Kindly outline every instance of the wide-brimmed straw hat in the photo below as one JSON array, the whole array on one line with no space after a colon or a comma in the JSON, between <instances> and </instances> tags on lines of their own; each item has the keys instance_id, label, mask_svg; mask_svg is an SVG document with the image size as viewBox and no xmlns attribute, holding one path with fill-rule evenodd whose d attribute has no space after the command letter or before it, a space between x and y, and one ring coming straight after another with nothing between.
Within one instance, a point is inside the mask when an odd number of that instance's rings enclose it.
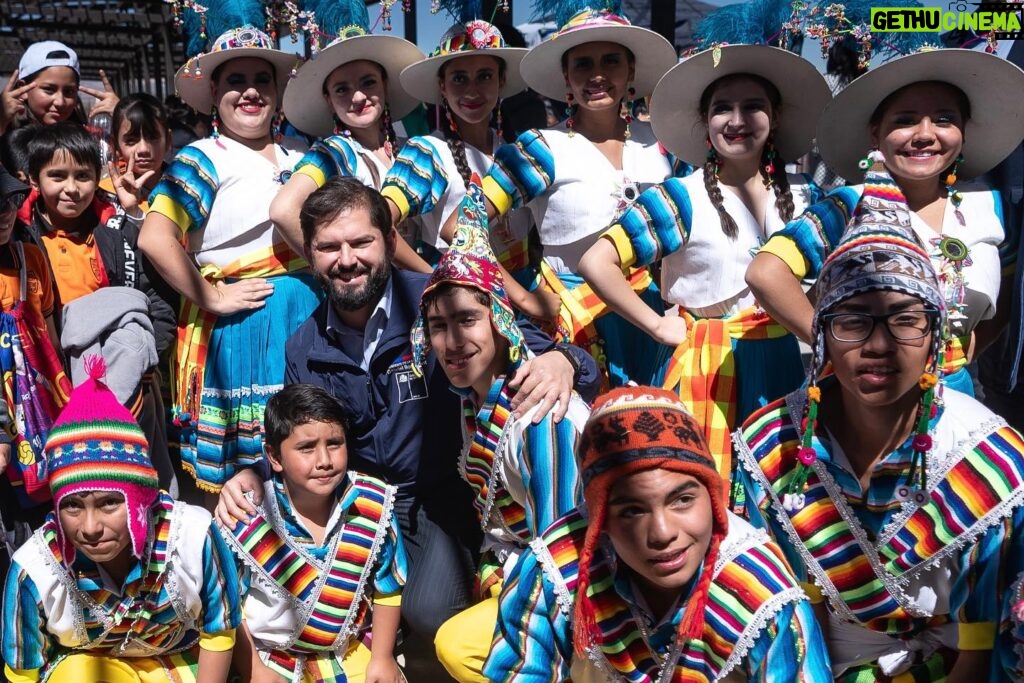
<instances>
[{"instance_id":1,"label":"wide-brimmed straw hat","mask_svg":"<svg viewBox=\"0 0 1024 683\"><path fill-rule=\"evenodd\" d=\"M635 77L631 83L637 98L645 97L650 94L664 73L678 62L676 50L663 36L648 29L632 25L627 19L610 11L590 9L577 13L557 32L530 50L522 64L522 75L529 87L544 96L559 101L564 99L567 89L562 67L562 56L571 49L580 45L597 42L611 42L627 48L634 56Z\"/></svg>"},{"instance_id":2,"label":"wide-brimmed straw hat","mask_svg":"<svg viewBox=\"0 0 1024 683\"><path fill-rule=\"evenodd\" d=\"M278 95L278 103L282 102L292 71L302 61L297 55L284 52L273 47L273 40L263 31L251 25L246 25L223 32L213 41L209 50L190 59L177 71L175 78L175 87L179 97L195 110L205 113L210 111L215 103L211 85L213 72L219 66L233 59L248 57L258 58L267 62L274 68Z\"/></svg>"},{"instance_id":3,"label":"wide-brimmed straw hat","mask_svg":"<svg viewBox=\"0 0 1024 683\"><path fill-rule=\"evenodd\" d=\"M709 86L722 77L737 74L752 74L771 82L780 93L781 103L773 136L775 146L783 160L794 161L811 148L814 129L831 94L826 81L810 62L786 50L766 45L724 45L700 52L680 63L663 76L654 91L650 107L653 131L664 147L679 158L693 165L703 165L707 152L707 128L699 113L699 106L702 95Z\"/></svg>"},{"instance_id":4,"label":"wide-brimmed straw hat","mask_svg":"<svg viewBox=\"0 0 1024 683\"><path fill-rule=\"evenodd\" d=\"M524 48L512 48L507 46L500 32L494 25L482 20L473 20L452 26L443 36L437 49L429 56L405 68L401 74L401 84L405 91L418 100L433 104L439 103L442 96L438 82L439 69L447 62L463 57L483 55L495 57L505 62L505 83L500 93L501 98L525 91L526 85L520 74L520 64L528 51Z\"/></svg>"},{"instance_id":5,"label":"wide-brimmed straw hat","mask_svg":"<svg viewBox=\"0 0 1024 683\"><path fill-rule=\"evenodd\" d=\"M289 85L284 98L284 112L289 121L301 131L323 138L332 134L334 130L333 109L323 96L324 82L335 69L351 62L362 60L374 62L383 68L387 77L386 100L393 119L399 119L407 115L419 104L419 100L405 91L401 84L400 74L408 66L424 58L423 53L412 43L396 36L370 34L360 27L353 26L302 66Z\"/></svg>"},{"instance_id":6,"label":"wide-brimmed straw hat","mask_svg":"<svg viewBox=\"0 0 1024 683\"><path fill-rule=\"evenodd\" d=\"M963 160L958 170L962 178L975 177L991 169L1011 153L1024 137L1024 109L1021 105L1021 94L1024 90L1024 73L1015 65L994 55L978 51L950 48L919 52L899 58L872 69L852 82L826 106L817 128L818 147L826 164L852 184L860 181L865 172L857 166L872 144L869 123L874 112L886 97L903 87L923 81L942 81L960 89L970 101L970 116L964 128Z\"/></svg>"}]
</instances>

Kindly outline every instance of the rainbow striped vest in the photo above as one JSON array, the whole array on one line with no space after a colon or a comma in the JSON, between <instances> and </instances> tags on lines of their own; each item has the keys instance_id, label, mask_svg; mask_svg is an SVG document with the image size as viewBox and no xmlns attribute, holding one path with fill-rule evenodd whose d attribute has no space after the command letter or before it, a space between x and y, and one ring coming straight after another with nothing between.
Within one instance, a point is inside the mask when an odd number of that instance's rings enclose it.
<instances>
[{"instance_id":1,"label":"rainbow striped vest","mask_svg":"<svg viewBox=\"0 0 1024 683\"><path fill-rule=\"evenodd\" d=\"M944 391L944 410L940 417L932 420L930 431L934 445L928 455L928 499L921 505L907 499L876 539L870 539L840 487L820 459L814 464L805 493L806 504L800 511L786 512L780 500L796 469L805 394L799 390L753 414L734 440L738 458L766 495L762 511L776 519L807 568L808 578L819 586L838 617L882 633L908 633L923 619L934 615L916 606L903 589L913 580L946 559L964 552L968 544L1024 503L1024 442L1018 433L978 403L954 391Z\"/></svg>"},{"instance_id":2,"label":"rainbow striped vest","mask_svg":"<svg viewBox=\"0 0 1024 683\"><path fill-rule=\"evenodd\" d=\"M271 489L248 524L241 522L225 536L230 547L254 574L254 579L274 588L282 600L287 601L300 619L286 647L272 653L275 663L288 670L301 665L306 656L343 652L362 627L369 604L364 592L372 578L378 555L389 528L396 489L378 479L364 475L351 474L351 484L358 492L346 513L344 521L325 542L329 549L323 562L319 562L296 545L286 532Z\"/></svg>"}]
</instances>

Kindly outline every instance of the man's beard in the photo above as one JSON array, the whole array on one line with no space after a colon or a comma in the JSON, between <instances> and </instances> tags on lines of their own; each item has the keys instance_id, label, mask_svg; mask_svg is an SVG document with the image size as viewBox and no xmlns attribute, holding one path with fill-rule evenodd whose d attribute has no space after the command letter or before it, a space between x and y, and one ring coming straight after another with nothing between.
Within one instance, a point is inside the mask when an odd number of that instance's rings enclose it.
<instances>
[{"instance_id":1,"label":"man's beard","mask_svg":"<svg viewBox=\"0 0 1024 683\"><path fill-rule=\"evenodd\" d=\"M390 266L385 262L369 269L358 267L348 271L344 271L336 267L332 268L326 273L316 272L315 277L327 294L332 304L337 310L346 311L355 311L377 302L385 289L390 276ZM368 273L366 281L361 287L355 288L337 279L341 274L351 274L356 275Z\"/></svg>"}]
</instances>

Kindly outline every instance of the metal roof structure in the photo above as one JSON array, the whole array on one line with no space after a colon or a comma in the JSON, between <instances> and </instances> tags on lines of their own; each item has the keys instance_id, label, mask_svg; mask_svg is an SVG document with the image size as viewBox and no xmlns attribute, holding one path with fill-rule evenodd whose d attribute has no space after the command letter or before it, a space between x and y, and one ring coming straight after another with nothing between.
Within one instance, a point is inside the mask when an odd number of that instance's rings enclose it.
<instances>
[{"instance_id":1,"label":"metal roof structure","mask_svg":"<svg viewBox=\"0 0 1024 683\"><path fill-rule=\"evenodd\" d=\"M32 43L44 40L59 40L74 48L79 56L83 80L97 81L99 70L103 69L118 92L149 91L161 97L165 94L177 66L184 62L184 52L180 35L173 25L171 6L159 0L0 0L0 74L6 75L15 69L25 48Z\"/></svg>"},{"instance_id":2,"label":"metal roof structure","mask_svg":"<svg viewBox=\"0 0 1024 683\"><path fill-rule=\"evenodd\" d=\"M0 82L15 69L25 48L32 43L45 40L58 40L71 46L79 56L83 81L96 81L103 69L118 93L148 91L161 98L173 92L173 77L176 70L185 60L182 38L174 22L171 5L161 0L0 0ZM691 22L712 7L696 0L659 0L625 0L624 7L640 25L651 26L666 36L675 33L677 47L686 47ZM415 41L415 13L406 16L406 35ZM426 0L412 0L411 7L426 10ZM486 0L486 6L498 0ZM367 0L369 6L378 0Z\"/></svg>"}]
</instances>

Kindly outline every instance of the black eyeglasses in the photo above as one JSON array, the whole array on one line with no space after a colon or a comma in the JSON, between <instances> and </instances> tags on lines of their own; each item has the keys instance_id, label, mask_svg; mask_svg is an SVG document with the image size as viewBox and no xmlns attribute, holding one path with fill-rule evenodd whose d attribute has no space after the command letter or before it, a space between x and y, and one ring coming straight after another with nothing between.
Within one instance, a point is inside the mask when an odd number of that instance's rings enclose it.
<instances>
[{"instance_id":1,"label":"black eyeglasses","mask_svg":"<svg viewBox=\"0 0 1024 683\"><path fill-rule=\"evenodd\" d=\"M890 335L895 339L901 341L911 341L923 338L930 334L938 316L938 311L931 309L907 310L881 315L876 315L857 313L835 313L822 316L834 340L847 343L860 343L870 338L878 322L884 323Z\"/></svg>"}]
</instances>

